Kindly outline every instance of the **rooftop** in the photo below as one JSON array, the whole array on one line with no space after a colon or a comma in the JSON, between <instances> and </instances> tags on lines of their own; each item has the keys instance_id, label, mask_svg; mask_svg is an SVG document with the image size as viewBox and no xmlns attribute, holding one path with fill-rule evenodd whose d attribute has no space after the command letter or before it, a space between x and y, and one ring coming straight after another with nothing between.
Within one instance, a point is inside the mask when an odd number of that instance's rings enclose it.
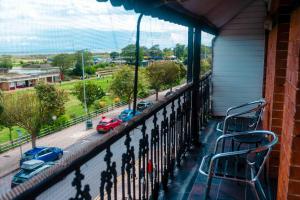
<instances>
[{"instance_id":1,"label":"rooftop","mask_svg":"<svg viewBox=\"0 0 300 200\"><path fill-rule=\"evenodd\" d=\"M15 67L11 69L6 73L0 73L0 81L5 82L20 81L37 79L38 78L41 76L52 76L50 75L58 76L60 75L60 71L58 67L42 67L36 68L38 67L33 68L25 67L26 68L20 67Z\"/></svg>"}]
</instances>

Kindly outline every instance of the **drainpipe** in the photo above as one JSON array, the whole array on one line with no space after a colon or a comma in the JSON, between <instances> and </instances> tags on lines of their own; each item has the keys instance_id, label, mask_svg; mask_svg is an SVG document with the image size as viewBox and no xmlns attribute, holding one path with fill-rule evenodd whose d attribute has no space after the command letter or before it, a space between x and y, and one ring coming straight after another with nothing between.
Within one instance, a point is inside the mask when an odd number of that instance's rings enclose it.
<instances>
[{"instance_id":1,"label":"drainpipe","mask_svg":"<svg viewBox=\"0 0 300 200\"><path fill-rule=\"evenodd\" d=\"M137 96L138 88L137 89L138 83L138 69L139 65L140 47L140 26L141 20L143 16L143 14L140 14L137 23L136 41L136 53L135 68L134 85L134 95L133 108L133 112L134 116L136 112Z\"/></svg>"}]
</instances>

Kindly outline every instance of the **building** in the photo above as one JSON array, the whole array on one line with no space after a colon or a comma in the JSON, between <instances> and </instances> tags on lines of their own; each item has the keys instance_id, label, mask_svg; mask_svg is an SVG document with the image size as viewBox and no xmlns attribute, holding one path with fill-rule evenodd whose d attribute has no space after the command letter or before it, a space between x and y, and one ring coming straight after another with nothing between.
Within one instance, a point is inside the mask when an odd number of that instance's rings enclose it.
<instances>
[{"instance_id":1,"label":"building","mask_svg":"<svg viewBox=\"0 0 300 200\"><path fill-rule=\"evenodd\" d=\"M60 76L60 72L59 68L55 67L44 66L42 67L28 67L24 68L20 67L16 67L6 72L2 73L0 73L0 89L5 91L14 90L20 88L32 87L42 80L42 82L53 83L61 81Z\"/></svg>"}]
</instances>

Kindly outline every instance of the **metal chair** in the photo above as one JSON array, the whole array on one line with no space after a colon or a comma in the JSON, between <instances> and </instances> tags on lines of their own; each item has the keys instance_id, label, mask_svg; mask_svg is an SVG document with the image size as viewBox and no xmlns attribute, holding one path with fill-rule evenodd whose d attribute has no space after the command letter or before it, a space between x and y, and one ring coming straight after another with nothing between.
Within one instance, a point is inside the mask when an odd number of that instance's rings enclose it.
<instances>
[{"instance_id":1,"label":"metal chair","mask_svg":"<svg viewBox=\"0 0 300 200\"><path fill-rule=\"evenodd\" d=\"M212 177L213 178L225 179L234 181L243 182L251 185L255 192L257 199L268 199L263 189L259 180L260 175L268 158L273 146L278 142L278 138L273 132L261 130L247 132L227 134L221 136L217 139L214 150L213 154L208 155L203 158L199 170L201 174L207 176L207 185L205 193L205 198L206 200L209 196L212 181ZM236 151L231 151L218 153L219 147L224 145L224 140L230 140L239 135L250 135L254 136L259 135L268 139L267 142L257 147L251 148L249 144L249 149L245 149ZM259 192L262 194L262 198L259 197Z\"/></svg>"},{"instance_id":2,"label":"metal chair","mask_svg":"<svg viewBox=\"0 0 300 200\"><path fill-rule=\"evenodd\" d=\"M238 106L227 109L225 120L217 125L217 130L222 132L223 134L227 134L233 132L242 132L256 130L260 122L266 103L264 99L251 102ZM235 143L238 143L238 151L242 144L254 144L257 146L266 139L259 135L255 136L251 135L240 135L232 138L232 150L234 150Z\"/></svg>"},{"instance_id":3,"label":"metal chair","mask_svg":"<svg viewBox=\"0 0 300 200\"><path fill-rule=\"evenodd\" d=\"M264 99L260 99L260 100L255 101L229 108L226 112L226 114L225 118L223 122L218 123L217 128L217 130L223 133L224 134L227 132L240 132L245 131L256 130L261 119L264 109L266 105L266 101Z\"/></svg>"}]
</instances>

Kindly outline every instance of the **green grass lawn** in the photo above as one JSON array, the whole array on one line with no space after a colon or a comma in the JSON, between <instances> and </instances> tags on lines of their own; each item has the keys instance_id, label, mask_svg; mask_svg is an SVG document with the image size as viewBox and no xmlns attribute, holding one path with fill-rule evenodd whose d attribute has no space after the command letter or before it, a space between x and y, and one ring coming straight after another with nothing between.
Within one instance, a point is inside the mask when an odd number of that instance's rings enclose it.
<instances>
[{"instance_id":1,"label":"green grass lawn","mask_svg":"<svg viewBox=\"0 0 300 200\"><path fill-rule=\"evenodd\" d=\"M5 128L1 130L0 133L0 144L4 143L10 140L10 133L8 128ZM15 126L16 127L13 127L11 132L12 136L12 139L17 139L18 137L18 135L16 129L21 129L21 130L24 136L24 134L27 134L25 130L21 128L19 128Z\"/></svg>"}]
</instances>

